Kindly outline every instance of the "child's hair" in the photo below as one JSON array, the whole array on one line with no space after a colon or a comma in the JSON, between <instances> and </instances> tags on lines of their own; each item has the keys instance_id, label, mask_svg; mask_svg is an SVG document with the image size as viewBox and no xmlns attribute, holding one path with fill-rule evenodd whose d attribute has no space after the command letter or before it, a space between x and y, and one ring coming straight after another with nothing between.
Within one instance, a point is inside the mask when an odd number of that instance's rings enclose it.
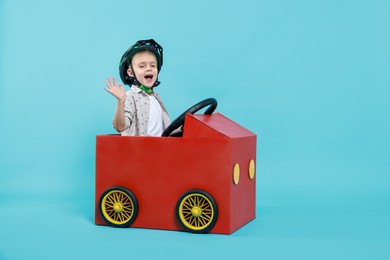
<instances>
[{"instance_id":1,"label":"child's hair","mask_svg":"<svg viewBox=\"0 0 390 260\"><path fill-rule=\"evenodd\" d=\"M123 83L127 85L134 85L132 84L138 85L139 83L134 74L134 77L132 77L127 74L127 70L129 69L133 70L132 64L131 62L133 57L138 53L148 51L152 53L156 56L157 62L157 68L159 73L163 64L163 48L156 42L152 39L148 40L142 40L138 41L127 50L123 55L120 61L119 68L119 73ZM161 83L157 80L155 81L154 87Z\"/></svg>"}]
</instances>

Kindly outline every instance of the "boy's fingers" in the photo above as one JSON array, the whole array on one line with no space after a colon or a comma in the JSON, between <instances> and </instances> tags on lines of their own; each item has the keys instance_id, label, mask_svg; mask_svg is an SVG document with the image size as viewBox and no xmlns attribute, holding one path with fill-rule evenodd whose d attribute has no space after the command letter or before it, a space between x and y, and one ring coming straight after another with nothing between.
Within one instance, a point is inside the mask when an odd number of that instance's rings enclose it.
<instances>
[{"instance_id":1,"label":"boy's fingers","mask_svg":"<svg viewBox=\"0 0 390 260\"><path fill-rule=\"evenodd\" d=\"M106 84L110 89L111 87L111 83L110 82L106 80Z\"/></svg>"}]
</instances>

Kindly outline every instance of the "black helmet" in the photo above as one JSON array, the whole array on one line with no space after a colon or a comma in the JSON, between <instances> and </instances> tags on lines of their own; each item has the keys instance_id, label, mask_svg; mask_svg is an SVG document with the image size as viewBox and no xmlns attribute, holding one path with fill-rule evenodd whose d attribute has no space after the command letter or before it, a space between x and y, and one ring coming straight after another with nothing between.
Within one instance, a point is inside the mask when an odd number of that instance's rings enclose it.
<instances>
[{"instance_id":1,"label":"black helmet","mask_svg":"<svg viewBox=\"0 0 390 260\"><path fill-rule=\"evenodd\" d=\"M131 62L132 58L138 53L145 50L150 51L156 56L157 62L157 68L159 73L163 64L163 48L156 42L152 39L148 40L142 40L138 41L127 50L123 55L120 61L119 68L119 73L123 83L127 85L139 84L138 80L134 77L130 77L127 73L129 66L133 70ZM160 83L157 79L154 86L158 86Z\"/></svg>"}]
</instances>

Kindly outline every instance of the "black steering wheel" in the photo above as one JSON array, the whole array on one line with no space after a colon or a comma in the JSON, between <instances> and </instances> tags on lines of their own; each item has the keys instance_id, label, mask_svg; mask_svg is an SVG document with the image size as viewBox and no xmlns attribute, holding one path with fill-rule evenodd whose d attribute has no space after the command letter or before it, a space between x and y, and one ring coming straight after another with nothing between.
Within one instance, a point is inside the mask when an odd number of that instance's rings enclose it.
<instances>
[{"instance_id":1,"label":"black steering wheel","mask_svg":"<svg viewBox=\"0 0 390 260\"><path fill-rule=\"evenodd\" d=\"M186 114L193 114L208 106L210 107L204 112L204 114L211 115L215 110L217 106L217 100L213 98L208 98L194 105L188 109L184 112L178 117L166 128L162 134L162 137L169 137L167 136L176 137L182 137L183 135L183 128ZM180 130L174 133L171 133L175 130L179 128L180 126Z\"/></svg>"}]
</instances>

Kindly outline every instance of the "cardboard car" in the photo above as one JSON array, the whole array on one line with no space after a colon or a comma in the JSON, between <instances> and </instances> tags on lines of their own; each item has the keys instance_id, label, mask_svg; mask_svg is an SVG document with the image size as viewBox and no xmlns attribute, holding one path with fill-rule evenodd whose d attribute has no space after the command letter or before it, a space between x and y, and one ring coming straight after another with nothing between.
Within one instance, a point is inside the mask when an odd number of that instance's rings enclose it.
<instances>
[{"instance_id":1,"label":"cardboard car","mask_svg":"<svg viewBox=\"0 0 390 260\"><path fill-rule=\"evenodd\" d=\"M208 233L230 234L255 218L256 198L256 135L220 113L196 114L187 110L181 117L182 132L181 137L164 136L158 137L107 135L97 135L96 140L96 176L95 221L96 225L105 225L117 227L149 228L167 230L179 230L197 233Z\"/></svg>"}]
</instances>

